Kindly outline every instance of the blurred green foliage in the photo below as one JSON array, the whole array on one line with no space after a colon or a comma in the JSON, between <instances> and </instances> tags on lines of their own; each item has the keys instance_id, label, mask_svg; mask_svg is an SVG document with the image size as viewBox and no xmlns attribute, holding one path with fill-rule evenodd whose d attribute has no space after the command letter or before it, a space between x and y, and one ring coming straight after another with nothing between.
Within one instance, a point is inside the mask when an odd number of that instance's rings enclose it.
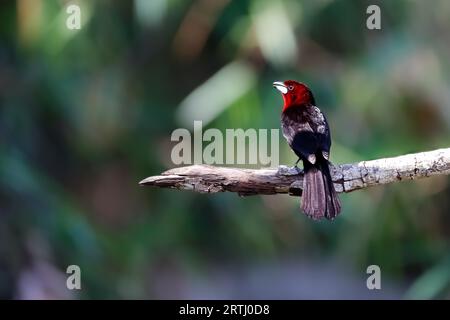
<instances>
[{"instance_id":1,"label":"blurred green foliage","mask_svg":"<svg viewBox=\"0 0 450 320\"><path fill-rule=\"evenodd\" d=\"M82 28L78 32L65 28L67 1L19 0L0 3L0 298L144 298L179 297L187 282L207 278L217 266L270 265L287 258L302 261L336 260L344 264L365 286L366 266L376 264L382 268L383 280L401 288L399 298L450 298L450 190L448 176L413 182L404 182L343 195L343 214L334 222L315 223L299 213L299 199L283 196L240 198L233 194L206 195L140 188L136 182L170 167L171 133L175 128L189 126L194 117L202 117L208 128L279 128L280 96L270 87L273 80L297 79L310 85L321 108L327 114L333 133L332 161L336 163L358 161L450 146L450 1L316 1L146 0L124 1L71 1L82 6ZM81 266L83 290L78 293L65 291L65 270L70 263ZM382 29L370 31L365 26L367 5L378 4L382 11ZM291 165L296 159L284 141L280 141L281 162Z\"/></svg>"}]
</instances>

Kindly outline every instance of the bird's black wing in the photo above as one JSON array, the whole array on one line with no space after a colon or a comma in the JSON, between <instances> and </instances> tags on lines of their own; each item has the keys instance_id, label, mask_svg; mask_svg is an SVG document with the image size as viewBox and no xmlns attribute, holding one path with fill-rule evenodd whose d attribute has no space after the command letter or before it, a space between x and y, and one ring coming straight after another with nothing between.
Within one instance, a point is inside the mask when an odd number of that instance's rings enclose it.
<instances>
[{"instance_id":1,"label":"bird's black wing","mask_svg":"<svg viewBox=\"0 0 450 320\"><path fill-rule=\"evenodd\" d=\"M322 114L324 126L324 132L322 133L317 133L319 134L320 142L320 149L324 154L325 152L324 157L329 161L329 157L331 145L331 136L329 126L326 117Z\"/></svg>"},{"instance_id":2,"label":"bird's black wing","mask_svg":"<svg viewBox=\"0 0 450 320\"><path fill-rule=\"evenodd\" d=\"M315 162L315 158L310 158L311 155L316 156L320 154L328 161L331 144L331 140L329 127L325 117L321 111L316 106L309 106L302 109L298 108L284 112L282 116L282 126L283 134L293 150L301 159L313 159L309 162Z\"/></svg>"}]
</instances>

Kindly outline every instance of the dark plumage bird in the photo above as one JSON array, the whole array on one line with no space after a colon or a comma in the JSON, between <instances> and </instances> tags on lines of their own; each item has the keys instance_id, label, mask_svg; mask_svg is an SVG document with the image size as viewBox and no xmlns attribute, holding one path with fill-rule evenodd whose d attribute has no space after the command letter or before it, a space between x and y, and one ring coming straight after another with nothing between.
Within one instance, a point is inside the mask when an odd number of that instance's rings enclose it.
<instances>
[{"instance_id":1,"label":"dark plumage bird","mask_svg":"<svg viewBox=\"0 0 450 320\"><path fill-rule=\"evenodd\" d=\"M331 139L329 126L325 117L321 110L316 106L314 97L310 89L305 85L295 81L290 80L283 82L273 82L274 87L282 93L284 102L284 106L282 111L281 122L283 134L291 148L299 158L296 164L302 159L304 170L304 182L301 208L306 215L316 220L324 218L333 219L340 213L341 208L341 204L333 185L329 169L329 159L331 143Z\"/></svg>"}]
</instances>

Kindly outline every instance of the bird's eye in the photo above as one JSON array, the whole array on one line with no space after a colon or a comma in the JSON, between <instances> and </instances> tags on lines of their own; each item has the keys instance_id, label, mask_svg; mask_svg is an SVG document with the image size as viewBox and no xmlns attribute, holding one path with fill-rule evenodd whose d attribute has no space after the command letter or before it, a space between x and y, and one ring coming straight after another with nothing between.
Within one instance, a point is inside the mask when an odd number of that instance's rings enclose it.
<instances>
[{"instance_id":1,"label":"bird's eye","mask_svg":"<svg viewBox=\"0 0 450 320\"><path fill-rule=\"evenodd\" d=\"M293 90L294 86L293 88L293 85L291 85L287 88L290 90Z\"/></svg>"}]
</instances>

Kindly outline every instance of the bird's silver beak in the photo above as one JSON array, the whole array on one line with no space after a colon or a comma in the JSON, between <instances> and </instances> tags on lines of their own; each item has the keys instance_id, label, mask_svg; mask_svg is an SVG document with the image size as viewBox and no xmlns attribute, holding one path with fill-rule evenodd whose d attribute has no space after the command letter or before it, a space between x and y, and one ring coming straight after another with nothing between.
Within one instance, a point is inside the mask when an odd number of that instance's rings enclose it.
<instances>
[{"instance_id":1,"label":"bird's silver beak","mask_svg":"<svg viewBox=\"0 0 450 320\"><path fill-rule=\"evenodd\" d=\"M284 83L278 81L273 83L274 88L275 88L281 92L282 94L286 94L288 91L288 89Z\"/></svg>"}]
</instances>

